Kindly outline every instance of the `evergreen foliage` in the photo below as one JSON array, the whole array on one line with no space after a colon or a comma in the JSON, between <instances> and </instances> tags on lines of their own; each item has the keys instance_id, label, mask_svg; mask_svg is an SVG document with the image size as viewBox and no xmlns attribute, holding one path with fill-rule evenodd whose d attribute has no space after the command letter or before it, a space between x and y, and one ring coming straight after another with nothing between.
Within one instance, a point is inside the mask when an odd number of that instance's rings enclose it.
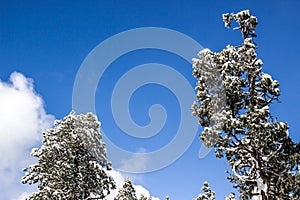
<instances>
[{"instance_id":1,"label":"evergreen foliage","mask_svg":"<svg viewBox=\"0 0 300 200\"><path fill-rule=\"evenodd\" d=\"M223 19L226 27L230 28L233 20L238 24L237 28L241 31L243 38L243 43L238 46L229 45L221 51L216 53L206 49L199 52L200 59L193 59L193 75L197 80L197 85L195 89L197 93L196 100L192 106L192 113L199 118L199 123L205 128L199 139L208 147L214 147L218 158L225 157L231 168L228 178L239 190L241 199L279 200L288 199L298 200L300 196L300 176L299 172L300 158L300 144L295 143L289 135L287 123L279 121L271 115L270 108L271 104L277 101L280 95L279 82L266 73L262 71L263 61L257 57L256 51L257 47L253 40L256 35L254 31L258 23L257 18L251 15L248 9L235 14L224 14Z\"/></svg>"},{"instance_id":2,"label":"evergreen foliage","mask_svg":"<svg viewBox=\"0 0 300 200\"><path fill-rule=\"evenodd\" d=\"M116 200L138 200L136 195L135 190L130 179L128 177L124 182L123 186L119 190L117 196L113 199Z\"/></svg>"},{"instance_id":3,"label":"evergreen foliage","mask_svg":"<svg viewBox=\"0 0 300 200\"><path fill-rule=\"evenodd\" d=\"M38 187L39 191L31 195L28 199L33 200L53 200L68 199L72 200L87 199L103 199L109 194L111 190L115 188L115 183L112 177L108 175L106 170L111 170L111 163L107 162L105 145L102 141L102 136L100 132L100 124L97 120L96 116L90 113L78 115L72 112L63 119L55 122L54 128L48 130L43 133L43 143L41 147L33 149L31 155L38 158L38 163L24 169L27 173L22 179L22 183L27 184L39 183Z\"/></svg>"}]
</instances>

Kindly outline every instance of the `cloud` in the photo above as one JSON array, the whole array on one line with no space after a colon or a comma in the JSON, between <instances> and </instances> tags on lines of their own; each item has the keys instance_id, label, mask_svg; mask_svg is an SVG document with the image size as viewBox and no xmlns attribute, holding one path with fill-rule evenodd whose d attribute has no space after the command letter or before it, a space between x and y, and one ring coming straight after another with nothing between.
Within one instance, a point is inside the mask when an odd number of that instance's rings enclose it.
<instances>
[{"instance_id":1,"label":"cloud","mask_svg":"<svg viewBox=\"0 0 300 200\"><path fill-rule=\"evenodd\" d=\"M142 154L147 152L146 149L142 148L141 148L134 154L133 154L131 158L125 160L125 159L121 161L121 165L120 169L122 169L122 171L133 172L138 172L145 171L147 168L149 161L147 157Z\"/></svg>"},{"instance_id":2,"label":"cloud","mask_svg":"<svg viewBox=\"0 0 300 200\"><path fill-rule=\"evenodd\" d=\"M114 200L114 198L117 194L120 187L121 188L123 185L124 181L126 177L126 176L119 172L113 169L113 170L108 171L108 172L114 179L116 183L117 187L117 189L113 190L109 196L108 195L107 200ZM147 197L150 197L151 195L149 191L143 186L134 184L134 180L132 180L132 177L130 177L133 183L134 189L135 187L137 197L138 197L139 199L142 194ZM160 199L156 197L152 197L152 200L160 200Z\"/></svg>"},{"instance_id":3,"label":"cloud","mask_svg":"<svg viewBox=\"0 0 300 200\"><path fill-rule=\"evenodd\" d=\"M42 132L53 124L54 117L45 113L43 99L35 92L32 80L19 73L16 72L12 73L8 82L4 82L0 80L0 128L1 126L0 135L0 153L1 157L0 162L0 177L1 183L0 192L3 199L11 199L19 195L24 192L24 188L29 191L33 191L34 187L23 186L20 181L23 174L21 169L29 165L34 160L30 155L31 148L37 145L41 140Z\"/></svg>"},{"instance_id":4,"label":"cloud","mask_svg":"<svg viewBox=\"0 0 300 200\"><path fill-rule=\"evenodd\" d=\"M28 196L32 194L33 193L24 192L20 194L19 197L18 197L15 199L12 200L25 200Z\"/></svg>"}]
</instances>

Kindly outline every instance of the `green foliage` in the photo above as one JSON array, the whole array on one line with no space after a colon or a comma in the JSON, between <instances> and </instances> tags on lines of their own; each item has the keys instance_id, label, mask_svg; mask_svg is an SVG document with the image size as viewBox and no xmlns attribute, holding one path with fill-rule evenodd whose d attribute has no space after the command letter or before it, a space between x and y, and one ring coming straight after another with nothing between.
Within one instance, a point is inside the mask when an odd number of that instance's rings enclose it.
<instances>
[{"instance_id":1,"label":"green foliage","mask_svg":"<svg viewBox=\"0 0 300 200\"><path fill-rule=\"evenodd\" d=\"M113 199L115 200L138 200L135 193L135 190L130 179L128 177L124 182L123 187L119 189L117 196Z\"/></svg>"},{"instance_id":2,"label":"green foliage","mask_svg":"<svg viewBox=\"0 0 300 200\"><path fill-rule=\"evenodd\" d=\"M111 177L106 172L105 168L110 169L111 164L107 161L105 145L101 140L102 136L100 132L100 124L97 120L96 116L90 113L83 115L77 115L72 111L64 120L55 122L55 127L43 133L43 143L41 147L33 149L31 155L38 158L38 163L24 169L27 173L22 179L22 183L39 183L38 187L39 191L33 194L28 198L33 200L48 199L54 200L59 199L68 199L72 200L85 199L102 199L111 192L109 191L115 188L115 183Z\"/></svg>"},{"instance_id":3,"label":"green foliage","mask_svg":"<svg viewBox=\"0 0 300 200\"><path fill-rule=\"evenodd\" d=\"M206 146L215 148L217 158L226 157L231 168L228 178L240 192L240 199L247 199L258 198L263 200L268 199L300 199L299 167L300 161L300 144L295 143L288 135L288 123L279 121L270 114L270 105L280 97L279 82L267 74L262 72L263 61L258 58L256 52L257 46L252 40L256 35L254 31L258 23L256 17L250 15L249 11L245 10L235 14L224 14L223 19L227 28L231 27L231 21L235 20L238 24L244 40L242 44L238 46L229 45L221 51L216 53L206 49L199 53L200 59L193 59L193 75L197 80L197 85L195 89L197 93L196 100L192 106L192 113L199 118L199 123L205 128L200 137Z\"/></svg>"}]
</instances>

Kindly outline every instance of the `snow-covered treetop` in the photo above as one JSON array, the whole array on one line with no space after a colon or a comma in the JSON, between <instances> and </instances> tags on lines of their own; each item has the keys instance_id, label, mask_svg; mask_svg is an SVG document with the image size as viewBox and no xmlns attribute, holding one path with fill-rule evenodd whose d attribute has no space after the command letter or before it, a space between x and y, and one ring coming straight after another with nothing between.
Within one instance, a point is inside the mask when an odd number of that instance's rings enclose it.
<instances>
[{"instance_id":1,"label":"snow-covered treetop","mask_svg":"<svg viewBox=\"0 0 300 200\"><path fill-rule=\"evenodd\" d=\"M204 182L202 188L201 186L201 191L203 191L203 193L199 194L199 196L195 199L193 200L215 200L215 192L210 188L208 183L206 182Z\"/></svg>"},{"instance_id":2,"label":"snow-covered treetop","mask_svg":"<svg viewBox=\"0 0 300 200\"><path fill-rule=\"evenodd\" d=\"M100 125L96 116L91 113L76 115L75 112L72 112L62 120L57 120L54 125L54 128L48 130L43 133L43 143L41 147L33 149L31 155L38 158L38 163L24 169L27 172L22 179L22 183L39 183L39 191L30 196L29 199L37 200L44 199L68 199L72 200L87 199L102 199L110 193L110 190L115 188L115 183L112 177L108 175L104 168L111 169L111 165L106 158L106 152L105 145L102 141L102 136L100 132Z\"/></svg>"},{"instance_id":3,"label":"snow-covered treetop","mask_svg":"<svg viewBox=\"0 0 300 200\"><path fill-rule=\"evenodd\" d=\"M216 157L226 157L233 172L227 177L240 190L242 199L248 199L254 197L254 193L280 199L290 198L289 194L300 199L300 188L294 185L300 185L300 177L298 167L300 163L300 145L293 142L288 133L288 126L287 122L281 122L271 115L270 108L272 103L276 102L280 95L279 82L262 71L263 61L257 57L256 51L257 47L253 40L257 23L257 18L251 15L248 9L235 14L224 14L223 19L226 27L230 27L233 20L239 24L238 28L242 33L244 41L240 46L227 45L221 52L213 52L208 49L200 50L198 59L193 58L193 76L197 79L196 92L196 100L192 106L192 115L199 117L199 124L205 127L200 137L201 141L208 147L215 147Z\"/></svg>"},{"instance_id":4,"label":"snow-covered treetop","mask_svg":"<svg viewBox=\"0 0 300 200\"><path fill-rule=\"evenodd\" d=\"M242 32L243 36L244 39L250 36L252 37L256 37L256 35L254 31L255 30L258 23L258 21L256 17L251 15L250 14L249 10L243 10L243 11L236 13L238 14L230 13L232 14L227 13L222 15L224 23L225 23L225 27L230 28L231 26L231 22L232 20L236 21L239 25L239 27L236 27Z\"/></svg>"},{"instance_id":5,"label":"snow-covered treetop","mask_svg":"<svg viewBox=\"0 0 300 200\"><path fill-rule=\"evenodd\" d=\"M136 195L135 190L130 179L131 178L126 178L126 180L125 180L123 185L122 188L120 188L117 195L114 199L115 200L138 200Z\"/></svg>"}]
</instances>

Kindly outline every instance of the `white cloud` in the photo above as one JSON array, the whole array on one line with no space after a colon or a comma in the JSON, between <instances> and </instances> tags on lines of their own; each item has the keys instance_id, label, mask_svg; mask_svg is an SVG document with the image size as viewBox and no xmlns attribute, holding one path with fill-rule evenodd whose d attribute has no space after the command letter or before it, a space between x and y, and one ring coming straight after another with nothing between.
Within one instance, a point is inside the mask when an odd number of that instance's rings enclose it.
<instances>
[{"instance_id":1,"label":"white cloud","mask_svg":"<svg viewBox=\"0 0 300 200\"><path fill-rule=\"evenodd\" d=\"M51 126L53 122L54 118L52 115L47 115L44 109L43 99L34 91L33 82L32 80L19 73L15 72L11 74L9 82L4 82L0 80L0 128L1 126L0 135L0 153L1 157L0 164L0 177L1 183L0 192L2 199L11 199L14 197L18 196L26 190L30 192L34 190L34 187L23 186L20 182L22 175L23 175L21 169L29 165L33 159L30 155L31 148L41 141L42 131Z\"/></svg>"},{"instance_id":2,"label":"white cloud","mask_svg":"<svg viewBox=\"0 0 300 200\"><path fill-rule=\"evenodd\" d=\"M24 192L20 194L19 197L18 197L15 199L12 200L25 200L28 196L32 194L33 193Z\"/></svg>"},{"instance_id":3,"label":"white cloud","mask_svg":"<svg viewBox=\"0 0 300 200\"><path fill-rule=\"evenodd\" d=\"M122 171L132 172L136 172L145 171L147 168L149 162L148 158L142 155L142 153L146 153L147 152L146 149L142 148L140 148L131 158L124 160L121 161L121 165L120 169L124 170Z\"/></svg>"},{"instance_id":4,"label":"white cloud","mask_svg":"<svg viewBox=\"0 0 300 200\"><path fill-rule=\"evenodd\" d=\"M109 196L108 195L107 200L114 200L113 198L117 195L119 188L121 188L123 185L124 181L126 177L127 176L125 176L119 172L113 169L113 170L108 171L108 172L114 179L116 183L117 187L117 189L113 190ZM135 187L137 197L138 197L139 199L142 194L147 197L150 197L151 195L149 191L147 189L140 185L136 185L134 184L134 180L132 180L132 177L130 177L133 183L134 189ZM160 199L156 197L152 197L152 200L160 200Z\"/></svg>"}]
</instances>

